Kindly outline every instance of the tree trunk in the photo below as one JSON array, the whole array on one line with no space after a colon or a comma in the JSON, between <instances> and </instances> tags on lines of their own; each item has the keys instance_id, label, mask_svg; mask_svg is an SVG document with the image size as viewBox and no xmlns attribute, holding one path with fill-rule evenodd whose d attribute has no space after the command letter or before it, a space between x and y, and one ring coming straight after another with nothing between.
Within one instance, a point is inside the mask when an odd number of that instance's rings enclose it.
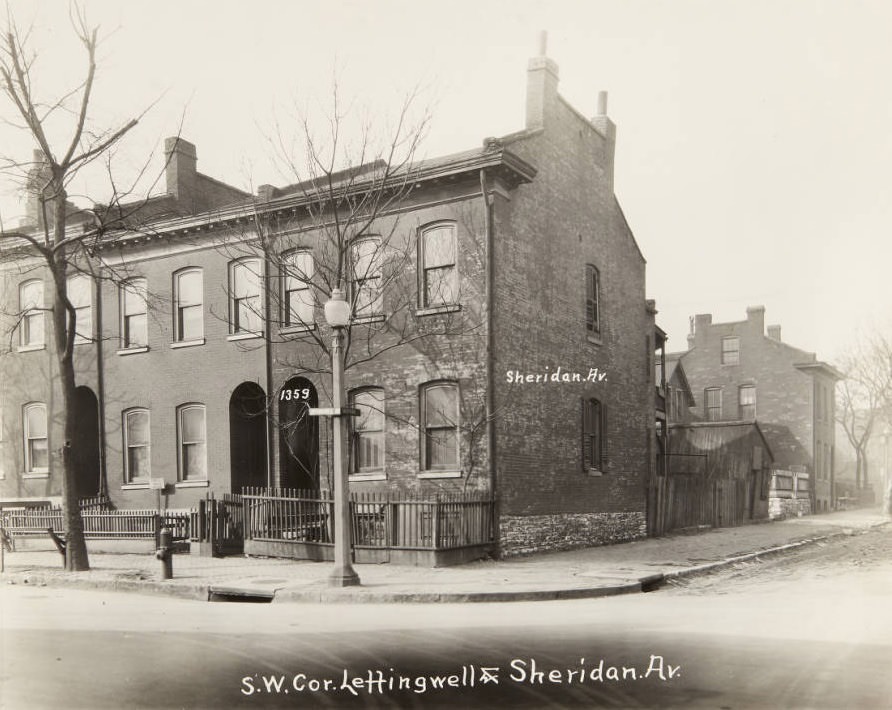
<instances>
[{"instance_id":1,"label":"tree trunk","mask_svg":"<svg viewBox=\"0 0 892 710\"><path fill-rule=\"evenodd\" d=\"M54 190L53 203L54 223L52 227L53 245L57 247L52 257L51 272L53 280L53 301L52 306L53 338L61 388L61 411L63 418L63 439L61 450L63 516L66 528L66 544L65 569L69 571L82 571L90 569L85 540L72 453L75 448L84 444L75 440L77 413L74 409L76 383L72 343L74 335L74 319L66 307L67 295L67 278L66 249L58 246L65 238L65 191L59 186Z\"/></svg>"}]
</instances>

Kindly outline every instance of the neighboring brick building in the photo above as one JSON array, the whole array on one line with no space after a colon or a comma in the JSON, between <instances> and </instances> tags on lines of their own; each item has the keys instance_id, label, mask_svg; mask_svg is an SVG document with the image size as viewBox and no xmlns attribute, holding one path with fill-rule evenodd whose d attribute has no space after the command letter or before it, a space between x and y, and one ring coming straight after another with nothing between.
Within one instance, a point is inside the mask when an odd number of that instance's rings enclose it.
<instances>
[{"instance_id":1,"label":"neighboring brick building","mask_svg":"<svg viewBox=\"0 0 892 710\"><path fill-rule=\"evenodd\" d=\"M834 384L842 375L831 366L818 360L815 355L782 342L780 326L764 327L764 306L747 308L747 321L714 324L710 314L696 315L692 320L692 331L688 338L689 350L680 357L691 388L699 402L697 414L705 421L757 421L773 455L775 468L796 470L800 466L810 473L815 512L829 510L834 504L833 488L835 439L834 414Z\"/></svg>"},{"instance_id":2,"label":"neighboring brick building","mask_svg":"<svg viewBox=\"0 0 892 710\"><path fill-rule=\"evenodd\" d=\"M500 139L486 139L481 148L424 162L390 178L411 187L371 224L351 235L349 294L354 306L346 380L352 404L363 413L353 427L350 484L353 491L479 492L496 497L502 554L630 540L646 534L646 483L654 465L654 309L645 302L645 262L613 193L614 128L601 95L598 115L589 121L558 95L555 62L539 55L529 63L525 129ZM330 488L329 422L305 416L307 407L330 402L326 327L321 307L333 282L322 283L331 256L314 183L262 188L254 198L195 172L195 147L182 140L169 143L168 196L151 204L152 226L116 236L103 249L105 264L117 276L84 289L84 314L90 313L92 341L76 346L86 439L98 444L83 448L82 496L106 491L119 508L149 507L155 502L149 479L164 478L167 507L188 508L207 493L238 491L244 486ZM41 431L40 410L51 412L52 363L37 341L0 357L4 390L1 497L6 502L46 499L60 492L51 452L58 448L58 421ZM374 189L379 163L339 175L351 196ZM5 295L9 303L33 275L5 270Z\"/></svg>"}]
</instances>

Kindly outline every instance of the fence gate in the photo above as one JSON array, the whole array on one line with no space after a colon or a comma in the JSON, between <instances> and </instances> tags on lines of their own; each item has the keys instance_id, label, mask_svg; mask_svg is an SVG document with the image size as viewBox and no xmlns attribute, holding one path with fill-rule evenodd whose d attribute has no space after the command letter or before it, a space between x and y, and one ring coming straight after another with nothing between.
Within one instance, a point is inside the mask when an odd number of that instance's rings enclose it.
<instances>
[{"instance_id":1,"label":"fence gate","mask_svg":"<svg viewBox=\"0 0 892 710\"><path fill-rule=\"evenodd\" d=\"M210 493L204 500L200 500L193 521L192 541L199 543L199 548L207 548L208 554L216 555L239 554L244 553L244 512L241 497L236 494L224 494L220 500Z\"/></svg>"}]
</instances>

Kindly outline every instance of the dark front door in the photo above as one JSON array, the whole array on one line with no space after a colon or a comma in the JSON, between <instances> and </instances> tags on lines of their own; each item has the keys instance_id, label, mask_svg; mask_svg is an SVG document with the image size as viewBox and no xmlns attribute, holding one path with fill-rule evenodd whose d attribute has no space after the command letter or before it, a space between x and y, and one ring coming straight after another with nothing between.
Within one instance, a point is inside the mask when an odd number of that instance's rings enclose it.
<instances>
[{"instance_id":1,"label":"dark front door","mask_svg":"<svg viewBox=\"0 0 892 710\"><path fill-rule=\"evenodd\" d=\"M74 438L71 455L76 479L78 496L82 498L98 496L101 491L100 449L99 432L99 410L97 397L90 388L82 386L75 389L74 409L76 413Z\"/></svg>"},{"instance_id":2,"label":"dark front door","mask_svg":"<svg viewBox=\"0 0 892 710\"><path fill-rule=\"evenodd\" d=\"M246 382L239 385L232 393L229 405L230 435L231 489L235 493L241 492L244 487L264 487L268 485L267 476L267 431L266 427L267 415L267 403L264 391L257 383Z\"/></svg>"},{"instance_id":3,"label":"dark front door","mask_svg":"<svg viewBox=\"0 0 892 710\"><path fill-rule=\"evenodd\" d=\"M307 409L318 406L318 396L315 388L310 381L302 377L293 377L286 382L278 394L280 482L280 487L319 490L319 451L318 418L309 416Z\"/></svg>"}]
</instances>

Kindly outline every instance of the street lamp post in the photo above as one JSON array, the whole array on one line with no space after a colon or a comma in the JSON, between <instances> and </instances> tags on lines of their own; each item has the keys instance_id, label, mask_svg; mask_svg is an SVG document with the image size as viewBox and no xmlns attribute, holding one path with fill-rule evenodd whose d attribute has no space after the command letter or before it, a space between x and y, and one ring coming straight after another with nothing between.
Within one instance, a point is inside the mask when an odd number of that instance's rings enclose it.
<instances>
[{"instance_id":1,"label":"street lamp post","mask_svg":"<svg viewBox=\"0 0 892 710\"><path fill-rule=\"evenodd\" d=\"M882 438L883 450L882 454L883 458L883 490L884 494L883 503L883 509L885 513L892 515L892 473L889 469L889 456L888 452L890 436L890 427L886 425L883 431Z\"/></svg>"},{"instance_id":2,"label":"street lamp post","mask_svg":"<svg viewBox=\"0 0 892 710\"><path fill-rule=\"evenodd\" d=\"M332 396L334 480L334 568L329 577L329 585L339 587L356 586L360 584L360 580L351 563L350 508L346 464L347 458L346 453L347 437L344 405L343 358L343 329L348 326L350 317L350 306L340 289L333 289L329 300L325 303L324 310L326 322L333 329L332 350Z\"/></svg>"}]
</instances>

